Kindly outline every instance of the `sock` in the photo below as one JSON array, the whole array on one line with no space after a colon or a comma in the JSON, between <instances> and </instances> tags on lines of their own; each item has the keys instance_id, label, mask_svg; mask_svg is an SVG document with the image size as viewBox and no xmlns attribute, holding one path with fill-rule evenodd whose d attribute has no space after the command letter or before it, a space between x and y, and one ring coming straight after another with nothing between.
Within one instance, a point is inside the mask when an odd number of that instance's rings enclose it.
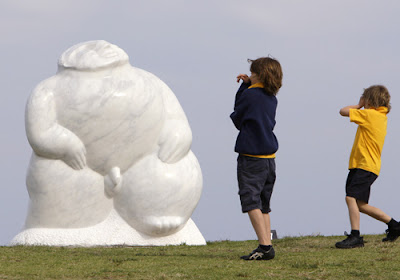
<instances>
[{"instance_id":1,"label":"sock","mask_svg":"<svg viewBox=\"0 0 400 280\"><path fill-rule=\"evenodd\" d=\"M351 230L351 235L356 237L360 237L360 231L358 230Z\"/></svg>"},{"instance_id":2,"label":"sock","mask_svg":"<svg viewBox=\"0 0 400 280\"><path fill-rule=\"evenodd\" d=\"M399 222L398 222L392 218L387 224L389 228L391 228L399 226Z\"/></svg>"},{"instance_id":3,"label":"sock","mask_svg":"<svg viewBox=\"0 0 400 280\"><path fill-rule=\"evenodd\" d=\"M269 251L272 247L272 245L263 245L259 244L259 247L264 250L267 251Z\"/></svg>"}]
</instances>

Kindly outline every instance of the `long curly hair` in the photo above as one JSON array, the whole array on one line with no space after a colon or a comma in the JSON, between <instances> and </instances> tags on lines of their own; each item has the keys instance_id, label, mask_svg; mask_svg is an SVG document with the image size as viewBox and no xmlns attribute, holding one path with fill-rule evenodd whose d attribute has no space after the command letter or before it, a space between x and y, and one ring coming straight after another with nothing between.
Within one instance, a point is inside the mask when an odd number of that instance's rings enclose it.
<instances>
[{"instance_id":1,"label":"long curly hair","mask_svg":"<svg viewBox=\"0 0 400 280\"><path fill-rule=\"evenodd\" d=\"M390 99L391 97L388 90L385 86L381 85L373 85L364 90L363 94L362 95L366 104L370 107L376 108L381 107L383 106L388 108L388 112L390 112L391 108Z\"/></svg>"},{"instance_id":2,"label":"long curly hair","mask_svg":"<svg viewBox=\"0 0 400 280\"><path fill-rule=\"evenodd\" d=\"M250 70L252 73L257 74L260 80L264 84L264 88L267 92L269 94L276 96L278 92L282 85L283 74L281 66L278 60L270 57L262 57L254 60L248 59L248 62L251 63Z\"/></svg>"}]
</instances>

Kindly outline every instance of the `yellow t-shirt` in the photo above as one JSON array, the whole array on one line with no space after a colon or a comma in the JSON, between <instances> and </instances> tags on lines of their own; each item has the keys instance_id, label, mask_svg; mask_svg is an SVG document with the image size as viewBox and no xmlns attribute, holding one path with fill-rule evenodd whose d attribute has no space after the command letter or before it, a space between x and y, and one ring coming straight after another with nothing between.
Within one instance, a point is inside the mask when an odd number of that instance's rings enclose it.
<instances>
[{"instance_id":1,"label":"yellow t-shirt","mask_svg":"<svg viewBox=\"0 0 400 280\"><path fill-rule=\"evenodd\" d=\"M365 170L373 173L379 175L381 164L381 155L387 128L387 116L388 109L385 107L377 107L379 108L362 109L350 109L349 115L350 121L358 124L358 127L355 138L349 161L349 169L357 168Z\"/></svg>"}]
</instances>

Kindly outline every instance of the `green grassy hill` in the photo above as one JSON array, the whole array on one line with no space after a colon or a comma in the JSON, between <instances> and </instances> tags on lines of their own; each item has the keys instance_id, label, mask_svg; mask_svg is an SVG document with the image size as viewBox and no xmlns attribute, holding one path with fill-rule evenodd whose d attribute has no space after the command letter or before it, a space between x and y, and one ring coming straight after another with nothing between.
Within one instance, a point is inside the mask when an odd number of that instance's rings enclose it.
<instances>
[{"instance_id":1,"label":"green grassy hill","mask_svg":"<svg viewBox=\"0 0 400 280\"><path fill-rule=\"evenodd\" d=\"M238 259L242 255L247 254L257 246L257 241L231 241L211 242L206 246L129 247L95 248L47 247L0 247L0 279L153 279L287 279L400 279L400 240L393 243L381 243L382 235L368 235L363 237L366 242L364 248L341 250L334 248L334 243L341 240L345 237L326 237L322 236L287 238L275 240L274 245L276 252L276 258L270 261L245 261Z\"/></svg>"}]
</instances>

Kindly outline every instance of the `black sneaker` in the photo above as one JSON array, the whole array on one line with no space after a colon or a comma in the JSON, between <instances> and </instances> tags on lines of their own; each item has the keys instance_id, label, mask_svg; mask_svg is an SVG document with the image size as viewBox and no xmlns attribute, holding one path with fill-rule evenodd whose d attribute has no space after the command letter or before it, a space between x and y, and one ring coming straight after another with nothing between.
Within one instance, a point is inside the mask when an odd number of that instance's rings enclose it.
<instances>
[{"instance_id":1,"label":"black sneaker","mask_svg":"<svg viewBox=\"0 0 400 280\"><path fill-rule=\"evenodd\" d=\"M345 231L345 235L347 235L347 238L344 240L335 244L336 248L345 249L347 249L359 247L364 247L364 244L363 237L357 237L350 234L347 234Z\"/></svg>"},{"instance_id":2,"label":"black sneaker","mask_svg":"<svg viewBox=\"0 0 400 280\"><path fill-rule=\"evenodd\" d=\"M389 227L386 231L387 236L381 240L383 241L381 242L394 242L400 235L400 228L391 228Z\"/></svg>"},{"instance_id":3,"label":"black sneaker","mask_svg":"<svg viewBox=\"0 0 400 280\"><path fill-rule=\"evenodd\" d=\"M268 251L264 250L259 246L248 255L247 255L240 257L241 259L246 260L269 260L274 258L275 256L275 252L272 246Z\"/></svg>"}]
</instances>

